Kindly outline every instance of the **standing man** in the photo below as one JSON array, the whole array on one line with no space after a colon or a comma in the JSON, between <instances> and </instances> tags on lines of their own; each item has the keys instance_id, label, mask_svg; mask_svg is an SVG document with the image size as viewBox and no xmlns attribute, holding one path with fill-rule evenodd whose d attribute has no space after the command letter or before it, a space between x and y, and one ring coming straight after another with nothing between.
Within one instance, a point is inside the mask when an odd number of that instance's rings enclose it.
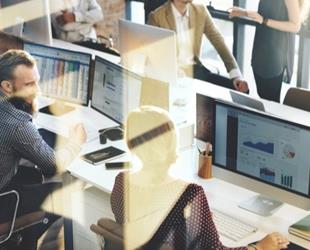
<instances>
[{"instance_id":1,"label":"standing man","mask_svg":"<svg viewBox=\"0 0 310 250\"><path fill-rule=\"evenodd\" d=\"M179 72L183 72L186 76L192 76L195 78L206 81L222 86L234 89L244 92L248 92L248 87L247 82L242 79L242 76L238 66L233 56L225 44L223 36L221 35L214 24L211 16L207 9L201 4L192 3L194 0L168 0L167 2L154 11L150 13L148 23L152 25L176 31L177 36L178 62ZM204 33L215 48L224 62L226 69L230 76L230 79L213 73L202 65L199 58L202 39Z\"/></svg>"},{"instance_id":2,"label":"standing man","mask_svg":"<svg viewBox=\"0 0 310 250\"><path fill-rule=\"evenodd\" d=\"M82 125L76 125L70 132L70 138L66 146L55 151L47 145L32 122L32 115L36 110L36 100L39 90L38 82L39 80L39 74L34 58L27 53L21 50L10 50L0 56L0 115L1 119L0 124L0 193L12 190L16 190L19 194L20 198L17 214L17 217L40 210L41 205L49 193L59 186L54 183L43 183L34 170L40 170L44 176L52 176L63 169L76 157L80 150L80 146L86 141L86 134ZM47 217L49 222L45 227L39 226L35 226L23 232L23 240L18 249L36 249L37 240L44 232L59 216L47 213ZM7 206L0 206L0 222L8 222L13 208L8 202ZM23 158L33 163L38 168L23 167L19 165Z\"/></svg>"}]
</instances>

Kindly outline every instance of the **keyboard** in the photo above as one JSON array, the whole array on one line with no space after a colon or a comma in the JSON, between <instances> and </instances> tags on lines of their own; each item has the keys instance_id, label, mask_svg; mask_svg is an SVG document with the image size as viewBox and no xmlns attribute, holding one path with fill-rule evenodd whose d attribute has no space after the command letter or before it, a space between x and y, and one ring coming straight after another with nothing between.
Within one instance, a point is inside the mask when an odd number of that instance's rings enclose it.
<instances>
[{"instance_id":1,"label":"keyboard","mask_svg":"<svg viewBox=\"0 0 310 250\"><path fill-rule=\"evenodd\" d=\"M234 241L238 241L248 236L248 235L257 231L257 228L244 222L243 222L224 213L214 209L212 210L213 218L213 219L219 234L228 238Z\"/></svg>"}]
</instances>

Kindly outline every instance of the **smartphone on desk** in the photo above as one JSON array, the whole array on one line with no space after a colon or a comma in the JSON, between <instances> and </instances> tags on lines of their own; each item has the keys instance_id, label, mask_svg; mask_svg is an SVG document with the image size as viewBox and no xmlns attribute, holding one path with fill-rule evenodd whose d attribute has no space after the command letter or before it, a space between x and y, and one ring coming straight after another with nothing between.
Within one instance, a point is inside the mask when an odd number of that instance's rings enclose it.
<instances>
[{"instance_id":1,"label":"smartphone on desk","mask_svg":"<svg viewBox=\"0 0 310 250\"><path fill-rule=\"evenodd\" d=\"M131 162L107 162L106 164L105 162L106 169L109 170L123 169L127 169L131 168Z\"/></svg>"},{"instance_id":2,"label":"smartphone on desk","mask_svg":"<svg viewBox=\"0 0 310 250\"><path fill-rule=\"evenodd\" d=\"M83 155L82 158L84 160L95 165L97 165L106 161L111 160L124 154L125 154L125 151L119 149L112 146L111 146Z\"/></svg>"}]
</instances>

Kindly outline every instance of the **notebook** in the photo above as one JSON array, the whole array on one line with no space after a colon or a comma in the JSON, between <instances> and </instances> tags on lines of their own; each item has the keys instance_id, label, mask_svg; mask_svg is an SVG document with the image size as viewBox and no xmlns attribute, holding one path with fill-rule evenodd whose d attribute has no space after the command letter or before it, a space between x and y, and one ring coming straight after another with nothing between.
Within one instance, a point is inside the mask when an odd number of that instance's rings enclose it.
<instances>
[{"instance_id":1,"label":"notebook","mask_svg":"<svg viewBox=\"0 0 310 250\"><path fill-rule=\"evenodd\" d=\"M288 232L289 230L289 233L293 234L300 237L310 241L310 214L295 223L289 227Z\"/></svg>"}]
</instances>

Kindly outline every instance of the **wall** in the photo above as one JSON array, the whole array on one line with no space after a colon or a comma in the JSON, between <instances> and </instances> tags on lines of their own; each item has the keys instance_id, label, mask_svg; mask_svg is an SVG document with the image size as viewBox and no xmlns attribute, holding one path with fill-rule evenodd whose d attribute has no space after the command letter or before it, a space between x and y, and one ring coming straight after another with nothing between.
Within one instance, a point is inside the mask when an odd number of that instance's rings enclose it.
<instances>
[{"instance_id":1,"label":"wall","mask_svg":"<svg viewBox=\"0 0 310 250\"><path fill-rule=\"evenodd\" d=\"M111 34L114 41L115 47L118 48L118 19L121 18L125 18L125 0L97 0L97 1L101 6L103 11L104 17L102 21L97 24L97 31L98 35L102 35L108 37L109 37Z\"/></svg>"}]
</instances>

